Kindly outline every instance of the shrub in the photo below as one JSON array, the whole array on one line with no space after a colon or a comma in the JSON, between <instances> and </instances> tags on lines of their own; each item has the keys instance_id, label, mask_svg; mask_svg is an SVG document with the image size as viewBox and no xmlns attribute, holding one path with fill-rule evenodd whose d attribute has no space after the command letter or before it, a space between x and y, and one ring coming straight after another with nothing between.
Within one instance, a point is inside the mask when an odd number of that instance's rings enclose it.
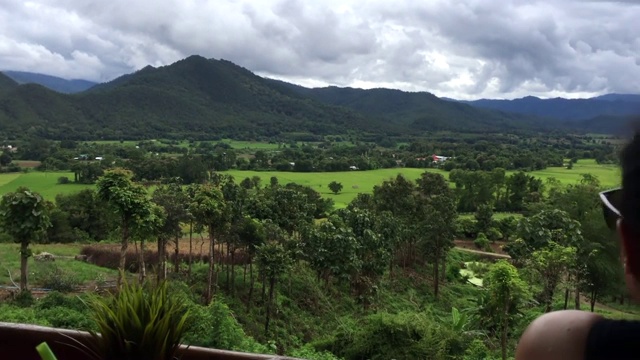
<instances>
[{"instance_id":1,"label":"shrub","mask_svg":"<svg viewBox=\"0 0 640 360\"><path fill-rule=\"evenodd\" d=\"M474 238L477 232L477 223L475 220L468 218L459 218L456 222L456 235L459 237L470 238Z\"/></svg>"},{"instance_id":2,"label":"shrub","mask_svg":"<svg viewBox=\"0 0 640 360\"><path fill-rule=\"evenodd\" d=\"M36 307L39 310L45 310L60 307L62 307L82 312L86 312L88 310L88 306L85 303L80 297L76 296L69 296L57 291L52 291L46 296L38 300Z\"/></svg>"},{"instance_id":3,"label":"shrub","mask_svg":"<svg viewBox=\"0 0 640 360\"><path fill-rule=\"evenodd\" d=\"M508 216L498 221L498 227L503 236L504 240L508 240L515 234L517 227L518 221L516 217L512 216Z\"/></svg>"},{"instance_id":4,"label":"shrub","mask_svg":"<svg viewBox=\"0 0 640 360\"><path fill-rule=\"evenodd\" d=\"M492 241L496 241L502 239L503 237L503 235L500 231L500 230L495 227L490 227L487 231L486 235L488 239Z\"/></svg>"},{"instance_id":5,"label":"shrub","mask_svg":"<svg viewBox=\"0 0 640 360\"><path fill-rule=\"evenodd\" d=\"M446 327L438 325L424 313L403 312L396 314L381 312L366 317L362 324L355 329L347 330L337 335L333 342L324 344L325 349L318 350L328 350L347 359L439 359L454 358L461 355L465 350L461 337Z\"/></svg>"},{"instance_id":6,"label":"shrub","mask_svg":"<svg viewBox=\"0 0 640 360\"><path fill-rule=\"evenodd\" d=\"M333 354L327 351L318 351L309 345L304 345L306 346L293 350L289 356L302 359L313 360L339 360L342 358L337 357Z\"/></svg>"},{"instance_id":7,"label":"shrub","mask_svg":"<svg viewBox=\"0 0 640 360\"><path fill-rule=\"evenodd\" d=\"M463 359L466 360L491 360L496 359L491 356L491 353L484 343L478 339L474 339L469 345L469 346L465 352Z\"/></svg>"},{"instance_id":8,"label":"shrub","mask_svg":"<svg viewBox=\"0 0 640 360\"><path fill-rule=\"evenodd\" d=\"M14 304L20 307L28 307L32 306L35 302L35 299L30 291L26 290L24 290L16 294L13 300Z\"/></svg>"},{"instance_id":9,"label":"shrub","mask_svg":"<svg viewBox=\"0 0 640 360\"><path fill-rule=\"evenodd\" d=\"M488 247L490 250L490 244L489 240L484 233L479 233L474 241L474 245L479 249L486 250Z\"/></svg>"},{"instance_id":10,"label":"shrub","mask_svg":"<svg viewBox=\"0 0 640 360\"><path fill-rule=\"evenodd\" d=\"M82 312L64 307L53 307L38 312L40 317L48 322L51 326L59 328L83 330L96 330L95 324L88 315L88 311Z\"/></svg>"},{"instance_id":11,"label":"shrub","mask_svg":"<svg viewBox=\"0 0 640 360\"><path fill-rule=\"evenodd\" d=\"M243 329L233 316L228 306L216 298L209 306L202 306L193 304L189 307L193 320L188 332L185 336L185 343L193 345L229 350L265 353L269 352L267 348L257 342L251 337L245 334Z\"/></svg>"},{"instance_id":12,"label":"shrub","mask_svg":"<svg viewBox=\"0 0 640 360\"><path fill-rule=\"evenodd\" d=\"M70 179L68 177L64 176L60 177L59 177L57 182L59 183L57 184L68 184L70 183Z\"/></svg>"},{"instance_id":13,"label":"shrub","mask_svg":"<svg viewBox=\"0 0 640 360\"><path fill-rule=\"evenodd\" d=\"M7 304L0 304L0 322L33 324L45 326L51 325L45 320L41 318L36 316L36 312L31 308L26 308L14 306Z\"/></svg>"},{"instance_id":14,"label":"shrub","mask_svg":"<svg viewBox=\"0 0 640 360\"><path fill-rule=\"evenodd\" d=\"M81 283L77 275L74 273L63 269L54 264L48 263L42 263L36 265L38 269L36 280L43 288L64 293L73 292L80 283Z\"/></svg>"}]
</instances>

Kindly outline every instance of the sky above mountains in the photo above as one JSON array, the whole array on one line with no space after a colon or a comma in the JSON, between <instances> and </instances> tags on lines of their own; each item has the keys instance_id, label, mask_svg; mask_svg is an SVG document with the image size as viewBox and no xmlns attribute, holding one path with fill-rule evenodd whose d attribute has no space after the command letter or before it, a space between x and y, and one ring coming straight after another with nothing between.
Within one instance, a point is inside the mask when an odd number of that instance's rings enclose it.
<instances>
[{"instance_id":1,"label":"sky above mountains","mask_svg":"<svg viewBox=\"0 0 640 360\"><path fill-rule=\"evenodd\" d=\"M0 9L0 69L37 72L67 78L106 81L149 65L158 66L167 65L193 54L229 60L261 75L309 86L387 87L411 91L428 91L437 95L461 99L494 98L513 98L531 95L542 97L584 97L608 93L640 93L640 1L558 0L545 1L525 0L393 0L317 0L247 1L237 0L122 0L98 1L72 0L3 0Z\"/></svg>"}]
</instances>

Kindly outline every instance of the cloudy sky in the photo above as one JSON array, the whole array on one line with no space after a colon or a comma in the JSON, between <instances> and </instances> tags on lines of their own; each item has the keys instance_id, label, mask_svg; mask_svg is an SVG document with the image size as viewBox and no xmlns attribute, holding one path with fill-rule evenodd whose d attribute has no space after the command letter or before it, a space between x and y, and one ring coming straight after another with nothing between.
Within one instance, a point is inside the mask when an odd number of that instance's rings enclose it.
<instances>
[{"instance_id":1,"label":"cloudy sky","mask_svg":"<svg viewBox=\"0 0 640 360\"><path fill-rule=\"evenodd\" d=\"M582 97L611 92L640 94L640 1L551 0L547 1L523 0L185 0L0 0L0 69L40 72L62 77L104 81L149 65L163 66L193 54L232 61L262 75L310 86L388 87L411 91L428 91L437 95L463 99L488 98L512 98L530 95L545 97Z\"/></svg>"}]
</instances>

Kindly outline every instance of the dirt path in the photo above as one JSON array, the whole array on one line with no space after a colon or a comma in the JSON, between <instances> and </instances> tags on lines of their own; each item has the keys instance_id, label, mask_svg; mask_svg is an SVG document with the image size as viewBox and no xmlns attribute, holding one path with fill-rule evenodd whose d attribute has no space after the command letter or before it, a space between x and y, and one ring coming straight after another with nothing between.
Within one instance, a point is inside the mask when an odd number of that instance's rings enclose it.
<instances>
[{"instance_id":1,"label":"dirt path","mask_svg":"<svg viewBox=\"0 0 640 360\"><path fill-rule=\"evenodd\" d=\"M507 259L511 259L510 255L504 254L500 254L491 252L487 252L478 250L470 249L464 247L460 247L456 246L455 249L463 251L481 255L489 257L500 258Z\"/></svg>"}]
</instances>

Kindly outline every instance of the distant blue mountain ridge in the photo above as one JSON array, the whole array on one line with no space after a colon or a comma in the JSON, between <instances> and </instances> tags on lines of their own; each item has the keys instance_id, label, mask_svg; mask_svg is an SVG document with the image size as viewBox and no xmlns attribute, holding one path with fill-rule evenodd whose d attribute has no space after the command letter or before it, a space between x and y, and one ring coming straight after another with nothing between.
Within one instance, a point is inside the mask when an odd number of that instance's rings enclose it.
<instances>
[{"instance_id":1,"label":"distant blue mountain ridge","mask_svg":"<svg viewBox=\"0 0 640 360\"><path fill-rule=\"evenodd\" d=\"M591 98L579 99L552 98L546 99L530 96L511 100L483 99L470 101L442 98L443 100L456 101L468 104L476 107L537 116L547 118L554 118L563 121L569 122L592 119L598 117L621 117L626 118L640 116L640 94L620 94L612 93Z\"/></svg>"},{"instance_id":2,"label":"distant blue mountain ridge","mask_svg":"<svg viewBox=\"0 0 640 360\"><path fill-rule=\"evenodd\" d=\"M41 85L57 92L70 94L71 93L76 93L84 91L96 85L97 83L90 81L79 79L68 80L63 78L38 73L17 71L1 71L7 76L19 84L25 84L32 83Z\"/></svg>"}]
</instances>

